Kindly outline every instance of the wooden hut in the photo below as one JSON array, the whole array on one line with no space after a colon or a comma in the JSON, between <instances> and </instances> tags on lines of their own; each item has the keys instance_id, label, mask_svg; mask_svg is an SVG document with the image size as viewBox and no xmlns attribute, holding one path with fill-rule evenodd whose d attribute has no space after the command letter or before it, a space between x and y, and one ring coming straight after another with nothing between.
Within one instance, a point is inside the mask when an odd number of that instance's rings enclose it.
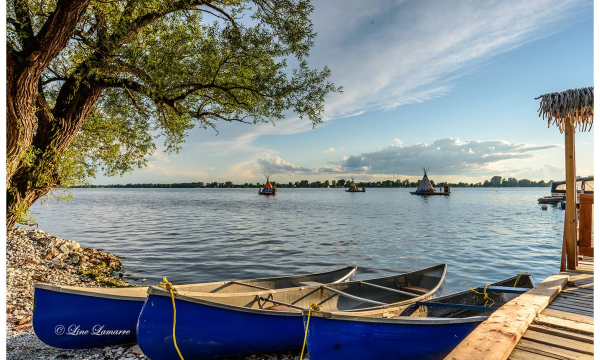
<instances>
[{"instance_id":1,"label":"wooden hut","mask_svg":"<svg viewBox=\"0 0 600 360\"><path fill-rule=\"evenodd\" d=\"M545 94L535 98L540 100L539 116L548 121L548 127L555 124L561 133L565 133L565 155L566 189L565 223L563 241L563 255L561 261L561 271L563 271L566 263L566 269L576 270L578 259L577 229L578 231L576 177L575 150L575 141L574 136L575 130L586 131L590 130L593 124L594 102L593 86L587 88L573 89L562 92Z\"/></svg>"}]
</instances>

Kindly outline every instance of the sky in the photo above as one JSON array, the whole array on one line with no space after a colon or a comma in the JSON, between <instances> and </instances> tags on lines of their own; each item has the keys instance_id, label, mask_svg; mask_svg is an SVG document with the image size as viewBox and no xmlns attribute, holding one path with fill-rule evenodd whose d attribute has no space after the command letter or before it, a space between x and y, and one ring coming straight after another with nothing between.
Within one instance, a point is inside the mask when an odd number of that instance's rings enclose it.
<instances>
[{"instance_id":1,"label":"sky","mask_svg":"<svg viewBox=\"0 0 600 360\"><path fill-rule=\"evenodd\" d=\"M437 182L479 182L496 175L545 181L564 179L564 135L538 116L539 95L575 88L593 86L593 0L462 1L430 0L364 2L356 0L314 0L315 9L312 18L317 36L309 61L310 66L320 68L327 65L332 71L331 81L345 90L326 99L324 123L313 129L309 122L291 115L275 124L218 124L219 135L211 130L193 129L178 154L165 154L161 139L157 139L158 150L148 159L148 166L121 177L98 177L90 181L94 184L157 183L231 181L235 183L264 182L263 169L270 169L276 182L346 179L352 176L359 181L406 179L415 180L422 176L421 165L430 168L428 177ZM581 177L593 174L593 130L575 135L577 172Z\"/></svg>"}]
</instances>

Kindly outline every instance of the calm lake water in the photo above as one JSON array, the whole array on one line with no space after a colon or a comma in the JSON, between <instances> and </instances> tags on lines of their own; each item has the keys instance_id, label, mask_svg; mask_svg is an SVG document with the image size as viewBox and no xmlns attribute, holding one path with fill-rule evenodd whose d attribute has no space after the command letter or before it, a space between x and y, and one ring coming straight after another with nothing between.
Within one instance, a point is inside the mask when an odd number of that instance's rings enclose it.
<instances>
[{"instance_id":1,"label":"calm lake water","mask_svg":"<svg viewBox=\"0 0 600 360\"><path fill-rule=\"evenodd\" d=\"M409 194L409 189L367 189L366 193L347 194L341 189L283 189L274 197L259 196L256 189L74 189L72 201L33 206L40 228L54 235L78 241L83 245L117 254L123 261L126 273L132 273L131 278L147 278L151 284L166 276L174 283L226 280L323 271L349 264L359 265L358 278L388 275L441 263L448 263L447 289L456 290L490 282L522 272L530 272L537 283L559 270L564 212L551 207L546 211L541 210L536 199L549 194L549 188L452 189L452 196L419 197Z\"/></svg>"}]
</instances>

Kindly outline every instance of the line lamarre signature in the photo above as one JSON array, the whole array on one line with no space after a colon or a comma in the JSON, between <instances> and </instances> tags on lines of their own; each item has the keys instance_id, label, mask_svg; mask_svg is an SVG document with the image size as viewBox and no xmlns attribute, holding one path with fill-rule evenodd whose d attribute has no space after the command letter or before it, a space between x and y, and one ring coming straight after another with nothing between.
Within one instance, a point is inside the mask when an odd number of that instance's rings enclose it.
<instances>
[{"instance_id":1,"label":"line lamarre signature","mask_svg":"<svg viewBox=\"0 0 600 360\"><path fill-rule=\"evenodd\" d=\"M107 336L130 335L131 330L113 330L105 329L103 325L97 324L92 327L91 331L89 330L81 329L81 325L72 324L67 328L63 325L57 325L55 328L55 335L69 335L78 336L82 335L103 336Z\"/></svg>"}]
</instances>

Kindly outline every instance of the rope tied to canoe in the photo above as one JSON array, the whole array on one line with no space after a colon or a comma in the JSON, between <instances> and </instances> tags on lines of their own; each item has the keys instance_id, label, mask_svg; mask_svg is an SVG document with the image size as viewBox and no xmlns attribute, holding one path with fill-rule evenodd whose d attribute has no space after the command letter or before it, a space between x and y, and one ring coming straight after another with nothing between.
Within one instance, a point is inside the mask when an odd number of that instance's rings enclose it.
<instances>
[{"instance_id":1,"label":"rope tied to canoe","mask_svg":"<svg viewBox=\"0 0 600 360\"><path fill-rule=\"evenodd\" d=\"M476 290L472 288L470 288L471 291L476 293L477 294L484 295L484 300L486 300L486 302L483 306L487 306L488 302L491 301L489 307L492 307L495 301L488 296L487 288L491 285L490 284L486 284L483 290L483 292L479 292ZM518 283L521 278L522 274L519 274L516 278L515 282L513 286L514 287L516 287ZM498 293L492 292L490 291L491 294L496 295L501 295L505 293Z\"/></svg>"},{"instance_id":2,"label":"rope tied to canoe","mask_svg":"<svg viewBox=\"0 0 600 360\"><path fill-rule=\"evenodd\" d=\"M522 274L519 274L516 279L515 283L514 283L513 287L517 287L516 286L521 278Z\"/></svg>"},{"instance_id":3,"label":"rope tied to canoe","mask_svg":"<svg viewBox=\"0 0 600 360\"><path fill-rule=\"evenodd\" d=\"M300 360L304 359L303 358L303 354L305 349L307 337L309 323L311 315L311 313L313 309L317 311L320 310L321 306L311 301L310 303L309 301L309 312L308 312L306 325L304 339L301 353Z\"/></svg>"},{"instance_id":4,"label":"rope tied to canoe","mask_svg":"<svg viewBox=\"0 0 600 360\"><path fill-rule=\"evenodd\" d=\"M176 350L181 360L185 360L184 359L178 347L176 340L176 335L175 331L176 327L176 308L175 301L174 292L177 292L177 290L173 285L173 284L168 281L166 277L164 277L162 282L160 282L158 286L163 289L169 291L171 297L173 308L173 342Z\"/></svg>"},{"instance_id":5,"label":"rope tied to canoe","mask_svg":"<svg viewBox=\"0 0 600 360\"><path fill-rule=\"evenodd\" d=\"M491 300L489 307L492 307L495 302L492 298L489 297L487 289L490 285L491 284L486 284L483 290L483 292L479 292L476 290L472 288L469 290L477 294L484 295L484 300L486 300L484 306L489 306L487 305ZM499 293L491 292L492 291L488 292L494 295L501 295L504 293Z\"/></svg>"}]
</instances>

